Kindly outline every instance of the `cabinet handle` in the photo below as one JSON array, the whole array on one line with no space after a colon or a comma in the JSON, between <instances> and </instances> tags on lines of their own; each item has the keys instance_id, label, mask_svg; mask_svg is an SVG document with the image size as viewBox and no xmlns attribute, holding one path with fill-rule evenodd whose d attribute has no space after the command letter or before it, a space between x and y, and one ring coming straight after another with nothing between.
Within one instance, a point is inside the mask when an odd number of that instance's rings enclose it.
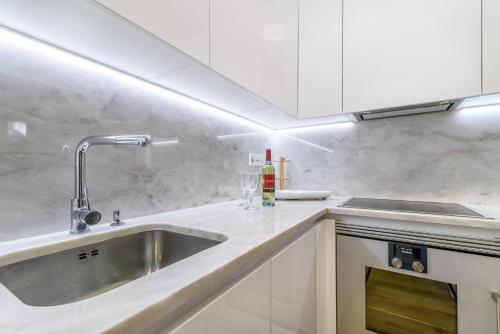
<instances>
[{"instance_id":1,"label":"cabinet handle","mask_svg":"<svg viewBox=\"0 0 500 334\"><path fill-rule=\"evenodd\" d=\"M498 293L493 292L492 295L493 300L496 302L496 312L497 334L500 334L500 294Z\"/></svg>"}]
</instances>

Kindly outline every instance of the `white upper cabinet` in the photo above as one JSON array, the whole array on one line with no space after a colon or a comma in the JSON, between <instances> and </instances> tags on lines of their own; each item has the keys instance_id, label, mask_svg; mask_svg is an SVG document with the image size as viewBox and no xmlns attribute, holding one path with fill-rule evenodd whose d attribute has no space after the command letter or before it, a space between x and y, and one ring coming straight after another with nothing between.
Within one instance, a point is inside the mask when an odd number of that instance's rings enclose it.
<instances>
[{"instance_id":1,"label":"white upper cabinet","mask_svg":"<svg viewBox=\"0 0 500 334\"><path fill-rule=\"evenodd\" d=\"M140 1L132 0L96 0L100 3L163 40L169 43L203 63L209 66L209 14L210 0L144 0Z\"/></svg>"},{"instance_id":2,"label":"white upper cabinet","mask_svg":"<svg viewBox=\"0 0 500 334\"><path fill-rule=\"evenodd\" d=\"M483 94L500 93L500 0L483 0Z\"/></svg>"},{"instance_id":3,"label":"white upper cabinet","mask_svg":"<svg viewBox=\"0 0 500 334\"><path fill-rule=\"evenodd\" d=\"M210 16L211 52L211 67L215 70L290 114L297 117L298 34L298 0L211 0Z\"/></svg>"},{"instance_id":4,"label":"white upper cabinet","mask_svg":"<svg viewBox=\"0 0 500 334\"><path fill-rule=\"evenodd\" d=\"M343 99L344 112L352 112L378 109L444 100L481 94L481 0L344 0L344 27L343 62L344 66Z\"/></svg>"},{"instance_id":5,"label":"white upper cabinet","mask_svg":"<svg viewBox=\"0 0 500 334\"><path fill-rule=\"evenodd\" d=\"M308 118L342 114L342 0L299 0L299 51L298 118Z\"/></svg>"},{"instance_id":6,"label":"white upper cabinet","mask_svg":"<svg viewBox=\"0 0 500 334\"><path fill-rule=\"evenodd\" d=\"M317 333L316 328L316 238L317 228L313 228L281 252L271 259L271 314L272 328L271 332L274 334L289 334L293 333L308 334L313 334Z\"/></svg>"}]
</instances>

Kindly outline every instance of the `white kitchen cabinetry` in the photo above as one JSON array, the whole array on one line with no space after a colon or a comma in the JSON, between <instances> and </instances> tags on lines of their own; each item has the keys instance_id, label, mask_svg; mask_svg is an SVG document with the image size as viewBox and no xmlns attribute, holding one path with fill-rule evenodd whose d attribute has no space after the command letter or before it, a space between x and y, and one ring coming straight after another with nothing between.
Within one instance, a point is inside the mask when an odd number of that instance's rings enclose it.
<instances>
[{"instance_id":1,"label":"white kitchen cabinetry","mask_svg":"<svg viewBox=\"0 0 500 334\"><path fill-rule=\"evenodd\" d=\"M276 334L336 334L336 328L335 229L335 221L327 219L307 232L243 279L217 297L206 306L185 318L181 324L172 331L170 326L158 333L185 334L214 333L221 334L271 333Z\"/></svg>"},{"instance_id":2,"label":"white kitchen cabinetry","mask_svg":"<svg viewBox=\"0 0 500 334\"><path fill-rule=\"evenodd\" d=\"M301 237L271 259L271 298L272 334L288 334L292 333L311 334L316 334L316 238L317 228L314 228Z\"/></svg>"},{"instance_id":3,"label":"white kitchen cabinetry","mask_svg":"<svg viewBox=\"0 0 500 334\"><path fill-rule=\"evenodd\" d=\"M125 18L163 40L169 43L205 64L209 66L209 16L210 0L145 0L141 1L129 0L96 0Z\"/></svg>"},{"instance_id":4,"label":"white kitchen cabinetry","mask_svg":"<svg viewBox=\"0 0 500 334\"><path fill-rule=\"evenodd\" d=\"M210 17L210 43L211 67L215 70L290 114L297 117L298 39L298 0L211 0Z\"/></svg>"},{"instance_id":5,"label":"white kitchen cabinetry","mask_svg":"<svg viewBox=\"0 0 500 334\"><path fill-rule=\"evenodd\" d=\"M500 93L500 1L496 0L483 0L483 94Z\"/></svg>"},{"instance_id":6,"label":"white kitchen cabinetry","mask_svg":"<svg viewBox=\"0 0 500 334\"><path fill-rule=\"evenodd\" d=\"M330 219L326 219L318 226L316 235L317 239L316 246L316 307L317 319L316 334L336 334L337 330L336 292L336 240L335 221Z\"/></svg>"},{"instance_id":7,"label":"white kitchen cabinetry","mask_svg":"<svg viewBox=\"0 0 500 334\"><path fill-rule=\"evenodd\" d=\"M308 118L334 115L342 113L342 0L299 0L299 48L298 103L298 118Z\"/></svg>"},{"instance_id":8,"label":"white kitchen cabinetry","mask_svg":"<svg viewBox=\"0 0 500 334\"><path fill-rule=\"evenodd\" d=\"M229 334L245 334L270 333L270 262L268 261L228 290L200 311L191 317L179 327L171 332L173 334L195 334L206 333Z\"/></svg>"},{"instance_id":9,"label":"white kitchen cabinetry","mask_svg":"<svg viewBox=\"0 0 500 334\"><path fill-rule=\"evenodd\" d=\"M344 4L343 85L343 99L344 112L353 112L416 104L476 95L481 94L481 0L403 0L399 1L385 0L345 0Z\"/></svg>"}]
</instances>

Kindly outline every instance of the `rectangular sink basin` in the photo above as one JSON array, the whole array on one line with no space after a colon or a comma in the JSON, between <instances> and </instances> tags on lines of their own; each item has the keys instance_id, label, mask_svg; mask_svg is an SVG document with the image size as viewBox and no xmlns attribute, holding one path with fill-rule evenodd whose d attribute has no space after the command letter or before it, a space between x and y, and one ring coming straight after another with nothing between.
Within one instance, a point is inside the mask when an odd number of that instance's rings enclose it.
<instances>
[{"instance_id":1,"label":"rectangular sink basin","mask_svg":"<svg viewBox=\"0 0 500 334\"><path fill-rule=\"evenodd\" d=\"M74 302L98 295L134 280L221 243L221 241L204 238L161 230L141 232L71 249L10 264L0 268L0 282L25 304L33 306L54 306Z\"/></svg>"}]
</instances>

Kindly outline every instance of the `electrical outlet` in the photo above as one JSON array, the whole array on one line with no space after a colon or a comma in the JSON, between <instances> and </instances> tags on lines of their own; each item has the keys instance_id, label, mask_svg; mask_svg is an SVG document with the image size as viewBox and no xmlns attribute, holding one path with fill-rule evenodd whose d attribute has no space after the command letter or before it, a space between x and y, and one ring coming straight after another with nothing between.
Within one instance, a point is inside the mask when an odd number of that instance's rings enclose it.
<instances>
[{"instance_id":1,"label":"electrical outlet","mask_svg":"<svg viewBox=\"0 0 500 334\"><path fill-rule=\"evenodd\" d=\"M264 166L265 164L265 156L262 154L249 153L249 166Z\"/></svg>"}]
</instances>

